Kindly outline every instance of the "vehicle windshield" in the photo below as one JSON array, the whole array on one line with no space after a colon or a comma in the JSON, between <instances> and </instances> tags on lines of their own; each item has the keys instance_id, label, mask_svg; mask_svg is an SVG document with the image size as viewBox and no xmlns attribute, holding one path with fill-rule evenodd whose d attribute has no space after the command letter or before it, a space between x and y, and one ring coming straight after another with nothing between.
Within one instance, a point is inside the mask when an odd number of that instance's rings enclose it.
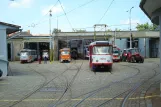
<instances>
[{"instance_id":1,"label":"vehicle windshield","mask_svg":"<svg viewBox=\"0 0 161 107\"><path fill-rule=\"evenodd\" d=\"M110 46L94 46L93 49L93 54L111 54L112 52L112 47Z\"/></svg>"},{"instance_id":2,"label":"vehicle windshield","mask_svg":"<svg viewBox=\"0 0 161 107\"><path fill-rule=\"evenodd\" d=\"M20 55L23 56L29 55L27 54L29 53L25 51L21 51Z\"/></svg>"},{"instance_id":3,"label":"vehicle windshield","mask_svg":"<svg viewBox=\"0 0 161 107\"><path fill-rule=\"evenodd\" d=\"M113 48L113 53L117 54L121 54L120 53L119 49L115 48Z\"/></svg>"},{"instance_id":4,"label":"vehicle windshield","mask_svg":"<svg viewBox=\"0 0 161 107\"><path fill-rule=\"evenodd\" d=\"M43 52L43 55L48 55L48 52Z\"/></svg>"},{"instance_id":5,"label":"vehicle windshield","mask_svg":"<svg viewBox=\"0 0 161 107\"><path fill-rule=\"evenodd\" d=\"M71 53L68 51L63 51L62 50L61 55L69 55Z\"/></svg>"},{"instance_id":6,"label":"vehicle windshield","mask_svg":"<svg viewBox=\"0 0 161 107\"><path fill-rule=\"evenodd\" d=\"M140 52L137 50L139 49L132 49L130 50L132 54Z\"/></svg>"},{"instance_id":7,"label":"vehicle windshield","mask_svg":"<svg viewBox=\"0 0 161 107\"><path fill-rule=\"evenodd\" d=\"M132 54L137 53L138 53L138 50L136 49L132 49L131 52Z\"/></svg>"},{"instance_id":8,"label":"vehicle windshield","mask_svg":"<svg viewBox=\"0 0 161 107\"><path fill-rule=\"evenodd\" d=\"M127 50L124 50L123 53L127 53Z\"/></svg>"}]
</instances>

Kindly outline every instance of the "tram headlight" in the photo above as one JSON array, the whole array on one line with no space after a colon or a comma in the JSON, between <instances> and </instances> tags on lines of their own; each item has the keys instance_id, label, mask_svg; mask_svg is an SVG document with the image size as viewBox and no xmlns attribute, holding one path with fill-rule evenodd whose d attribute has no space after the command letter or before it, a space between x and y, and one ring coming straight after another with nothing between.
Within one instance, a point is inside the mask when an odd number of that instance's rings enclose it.
<instances>
[{"instance_id":1,"label":"tram headlight","mask_svg":"<svg viewBox=\"0 0 161 107\"><path fill-rule=\"evenodd\" d=\"M98 62L98 60L95 61Z\"/></svg>"},{"instance_id":2,"label":"tram headlight","mask_svg":"<svg viewBox=\"0 0 161 107\"><path fill-rule=\"evenodd\" d=\"M110 62L110 60L107 60L107 62Z\"/></svg>"}]
</instances>

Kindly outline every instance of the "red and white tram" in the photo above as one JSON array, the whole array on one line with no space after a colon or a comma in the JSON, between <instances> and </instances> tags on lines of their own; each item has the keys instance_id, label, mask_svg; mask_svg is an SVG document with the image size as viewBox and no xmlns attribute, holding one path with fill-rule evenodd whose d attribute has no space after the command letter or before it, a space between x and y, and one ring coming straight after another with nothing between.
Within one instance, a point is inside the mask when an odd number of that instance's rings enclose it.
<instances>
[{"instance_id":1,"label":"red and white tram","mask_svg":"<svg viewBox=\"0 0 161 107\"><path fill-rule=\"evenodd\" d=\"M26 49L22 49L20 53L20 62L22 63L27 62L31 62L35 60L36 60L37 57L36 50Z\"/></svg>"},{"instance_id":2,"label":"red and white tram","mask_svg":"<svg viewBox=\"0 0 161 107\"><path fill-rule=\"evenodd\" d=\"M98 68L103 68L107 69L106 68L110 71L112 70L113 61L112 56L113 58L112 52L113 48L112 44L111 44L107 41L97 41L90 43L89 48L89 64L92 71L96 70Z\"/></svg>"},{"instance_id":3,"label":"red and white tram","mask_svg":"<svg viewBox=\"0 0 161 107\"><path fill-rule=\"evenodd\" d=\"M113 46L113 61L117 62L116 61L118 62L121 61L121 49L116 46Z\"/></svg>"}]
</instances>

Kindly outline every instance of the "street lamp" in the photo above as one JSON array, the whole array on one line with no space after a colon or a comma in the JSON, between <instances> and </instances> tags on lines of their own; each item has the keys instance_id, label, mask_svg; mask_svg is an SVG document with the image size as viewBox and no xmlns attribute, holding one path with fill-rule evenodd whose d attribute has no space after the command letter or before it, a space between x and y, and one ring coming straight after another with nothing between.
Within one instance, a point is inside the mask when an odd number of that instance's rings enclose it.
<instances>
[{"instance_id":1,"label":"street lamp","mask_svg":"<svg viewBox=\"0 0 161 107\"><path fill-rule=\"evenodd\" d=\"M52 60L52 56L53 58L52 53L52 42L51 29L51 19L52 13L51 15L52 11L50 9L49 14L49 30L50 42L50 63Z\"/></svg>"},{"instance_id":2,"label":"street lamp","mask_svg":"<svg viewBox=\"0 0 161 107\"><path fill-rule=\"evenodd\" d=\"M131 8L131 9L126 12L129 12L130 16L129 17L130 24L129 22L130 28L130 48L132 48L132 38L131 25L131 11L134 7Z\"/></svg>"}]
</instances>

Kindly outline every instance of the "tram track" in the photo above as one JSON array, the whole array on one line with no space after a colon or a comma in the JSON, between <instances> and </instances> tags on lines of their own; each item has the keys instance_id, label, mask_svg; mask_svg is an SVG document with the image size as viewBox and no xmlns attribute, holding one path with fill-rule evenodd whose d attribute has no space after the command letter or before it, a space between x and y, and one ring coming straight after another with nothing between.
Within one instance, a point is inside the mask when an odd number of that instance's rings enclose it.
<instances>
[{"instance_id":1,"label":"tram track","mask_svg":"<svg viewBox=\"0 0 161 107\"><path fill-rule=\"evenodd\" d=\"M128 100L132 95L133 97L135 93L136 95L135 99L137 97L139 101L139 107L140 107L140 94L138 98L137 95L138 97L137 92L141 91L139 92L141 93L142 92L145 87L144 87L142 86L151 80L152 79L156 77L157 75L157 71L154 69L156 68L155 66L152 70L154 74L146 80L143 81L139 83L135 83L139 85L133 87L131 91L129 91L129 92L124 98L124 99L121 104L121 107L132 106L130 105L127 106ZM159 66L159 65L155 63L152 63L157 65L158 68ZM145 100L146 93L144 96L144 102ZM142 89L141 90L142 87L144 88ZM140 90L139 89L140 87Z\"/></svg>"},{"instance_id":2,"label":"tram track","mask_svg":"<svg viewBox=\"0 0 161 107\"><path fill-rule=\"evenodd\" d=\"M73 65L77 62L74 63L70 66L68 67L67 65L66 68L64 71L53 78L51 80L47 81L47 77L42 73L41 73L36 70L32 68L31 69L31 65L30 67L28 63L28 68L32 70L31 71L35 72L40 75L40 76L44 78L44 81L40 83L39 87L38 87L33 91L30 92L22 98L20 100L16 101L9 106L9 107L13 107L18 104L22 102L24 100L28 98L37 92L42 88L44 87L54 80L62 75L72 67L72 65ZM38 67L38 65L35 66Z\"/></svg>"},{"instance_id":3,"label":"tram track","mask_svg":"<svg viewBox=\"0 0 161 107\"><path fill-rule=\"evenodd\" d=\"M102 106L111 102L117 98L125 94L125 93L129 92L131 89L128 89L118 94L119 94L114 96L112 99L108 100L95 107L102 107ZM121 80L119 82L112 85L113 85L124 82L125 80L131 79L131 78L134 78L135 76L139 75L141 71L140 71L141 70L135 67L129 66L128 65L122 65L122 66L124 66L135 69L138 71L135 75L132 76L130 76L122 80ZM135 85L138 86L138 84ZM120 64L121 65L121 64Z\"/></svg>"},{"instance_id":4,"label":"tram track","mask_svg":"<svg viewBox=\"0 0 161 107\"><path fill-rule=\"evenodd\" d=\"M77 71L70 82L70 83L68 83L68 85L63 93L57 101L55 104L53 104L53 107L56 107L60 102L63 98L67 92L68 90L71 86L78 75L78 74L80 71L83 64L83 61L81 62L81 65L79 66L76 65L76 69L75 70L77 70ZM74 70L74 69L73 70Z\"/></svg>"},{"instance_id":5,"label":"tram track","mask_svg":"<svg viewBox=\"0 0 161 107\"><path fill-rule=\"evenodd\" d=\"M145 84L152 79L153 79L153 75L154 77L154 79L157 74L158 75L157 71L155 71L155 68L159 67L159 65L155 63L153 63L157 65L157 67L151 69L151 71L153 70L153 72L148 72L148 73L153 74L152 76L148 77L148 78L145 76L143 81L142 82L138 82L133 85L132 88L126 90L120 91L122 92L118 94L114 94L110 100L105 101L97 106L98 107L104 106L105 105L109 103L115 103L117 98L119 97L126 96L122 98L127 98L125 99L123 99L122 102L125 100L125 105L122 107L126 107L127 103L129 105L132 103L137 103L137 101L133 100L129 100L134 102L129 102L128 100L131 96L136 99L139 100L139 104L141 99L142 100L144 98L140 98L140 96L142 89L143 85ZM135 77L136 76L140 74L140 72L141 68L145 68L143 64L143 66L141 66L138 64L123 65L119 64L122 66L126 66L126 67L135 69L137 72L131 76L126 77L125 79L113 82L112 83L105 86L102 86L99 88L78 96L73 98L76 98L78 98L82 96L86 96L79 101L79 102L74 104L73 107L76 107L80 105L89 99L94 96L98 93L102 91L105 93L107 93L103 91L106 89L107 89L112 86L115 85L119 84L125 81ZM66 75L63 75L66 71L71 70L83 70L81 67L76 65L76 61L72 61L74 62L73 64L69 66L68 66L65 64L62 65L66 66L65 72L63 73L58 74L54 80L54 78L50 81L54 81L57 77L57 79L61 77L65 78L64 81L66 85L65 86L65 90L62 94L58 99L54 105L54 107L55 107L66 102L67 101L63 101L64 97L65 96L67 92L72 91L70 90L69 90L74 81L78 74L77 73L78 71L76 72L70 81L70 83L66 77ZM24 99L16 104L16 105L24 100L28 98L32 95L35 94L33 93L28 97ZM45 80L41 83L42 85L44 81L46 85L50 80L49 81L44 79ZM158 81L153 81L149 87L157 82ZM39 75L43 74L41 75L45 77L46 77L43 73L39 72L40 73ZM146 94L145 92L144 100L146 100ZM64 99L70 101L72 99L72 97L70 97L71 99ZM144 75L142 74L146 73L144 70L141 75ZM122 104L121 101L117 101L121 104ZM75 63L75 67L72 68L72 66L74 66ZM40 89L34 93L38 92L41 88ZM42 87L47 86L45 85L41 87L44 88ZM129 83L128 83L126 84L131 84ZM147 70L149 69L148 67ZM146 89L148 90L147 87ZM140 104L139 107L141 106ZM78 68L80 67L80 69ZM49 69L48 71L50 71ZM34 70L33 72L35 72ZM68 106L67 104L66 106ZM77 104L79 105L76 105Z\"/></svg>"},{"instance_id":6,"label":"tram track","mask_svg":"<svg viewBox=\"0 0 161 107\"><path fill-rule=\"evenodd\" d=\"M155 84L161 81L159 79L158 81L154 81L153 83L149 85L149 87L145 90L144 99L146 105L147 107L146 99L145 98L147 95L149 89ZM158 68L159 68L160 65L156 63ZM159 72L159 74L160 74L160 73Z\"/></svg>"},{"instance_id":7,"label":"tram track","mask_svg":"<svg viewBox=\"0 0 161 107\"><path fill-rule=\"evenodd\" d=\"M99 92L103 90L108 88L113 85L116 84L123 82L125 80L129 80L127 79L133 78L138 75L140 74L140 69L139 68L135 68L137 67L135 66L121 65L123 66L130 67L136 69L137 69L138 72L136 72L138 73L132 76L130 76L120 81L116 82L115 82L104 87L102 87L94 91L88 93L90 94L88 95L80 101L73 106L74 107L76 107L82 103L87 99L92 96L93 96ZM107 101L106 101L103 103L95 107L100 107L112 101L118 97L119 97L123 95L127 95L125 93L129 92L133 92L134 91L138 88L140 87L141 83L136 83L134 87L130 89L126 90L123 92L115 96L111 99ZM155 73L154 75L156 75Z\"/></svg>"},{"instance_id":8,"label":"tram track","mask_svg":"<svg viewBox=\"0 0 161 107\"><path fill-rule=\"evenodd\" d=\"M128 79L131 78L136 77L134 76L139 75L140 71L139 69L132 67L127 66L125 65L121 65L124 66L138 70L136 71L138 72L134 75L133 76L129 76L129 77L124 79L120 81L116 81L109 84L105 86L99 88L91 91L78 96L73 98L74 99L78 98L82 96L85 96L83 99L73 105L73 107L77 107L78 106L82 103L89 98L93 96L101 91L103 91L103 90L108 88L113 85L120 83L123 81ZM116 98L120 96L130 90L127 90L123 92L118 95L114 96L113 99L111 99L105 102L106 103L111 101ZM69 101L69 100L61 102L57 105L59 105L64 104L65 103Z\"/></svg>"},{"instance_id":9,"label":"tram track","mask_svg":"<svg viewBox=\"0 0 161 107\"><path fill-rule=\"evenodd\" d=\"M118 97L122 96L123 94L127 96L125 97L124 100L128 100L127 99L126 97L128 96L129 97L130 96L130 92L135 92L135 90L139 88L141 84L142 83L136 83L132 89L125 91L122 93L121 93L117 96L116 96L110 100L105 102L98 106L96 107L100 107L108 103ZM134 66L132 67L136 67L136 65L131 65L131 67ZM156 75L156 71L154 75L155 77ZM128 94L126 94L124 93L128 92ZM125 106L122 106L120 107L124 107ZM139 70L138 67L137 69ZM149 78L150 79L153 77ZM123 105L123 103L121 104ZM143 81L143 83L144 83L144 82ZM137 94L136 95L137 97ZM136 97L135 96L135 98L136 98ZM128 102L127 101L127 103L128 103ZM139 107L140 107L140 106L139 105Z\"/></svg>"}]
</instances>

